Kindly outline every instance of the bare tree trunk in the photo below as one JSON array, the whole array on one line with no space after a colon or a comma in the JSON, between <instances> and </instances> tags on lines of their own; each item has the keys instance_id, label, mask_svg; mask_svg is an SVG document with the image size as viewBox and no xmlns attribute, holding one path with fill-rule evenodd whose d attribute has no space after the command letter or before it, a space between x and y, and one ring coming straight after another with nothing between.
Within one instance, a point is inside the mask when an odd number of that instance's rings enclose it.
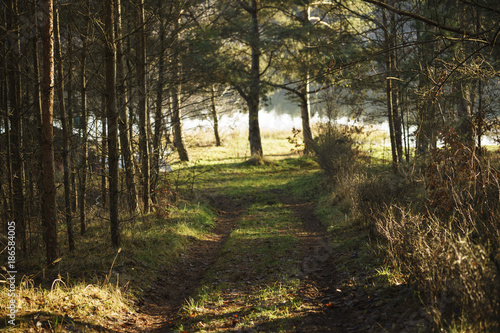
<instances>
[{"instance_id":1,"label":"bare tree trunk","mask_svg":"<svg viewBox=\"0 0 500 333\"><path fill-rule=\"evenodd\" d=\"M72 213L76 213L77 209L78 194L77 190L76 179L76 173L77 173L75 160L74 145L73 124L74 116L73 93L73 32L71 24L68 28L68 71L67 92L67 106L69 142L70 152L69 150L70 162L70 169L71 175L70 179L71 187L71 209Z\"/></svg>"},{"instance_id":2,"label":"bare tree trunk","mask_svg":"<svg viewBox=\"0 0 500 333\"><path fill-rule=\"evenodd\" d=\"M12 219L12 186L10 148L10 131L8 111L9 106L8 103L8 79L7 75L8 71L8 66L7 61L4 61L1 69L2 73L1 79L2 83L0 94L1 94L1 103L0 107L2 111L3 126L5 133L5 144L0 148L5 157L5 168L0 169L6 173L5 182L6 180L6 189L3 200L5 217L8 221ZM7 58L8 46L5 40L2 41L2 55L5 60ZM6 21L7 12L5 9L2 14L2 18Z\"/></svg>"},{"instance_id":3,"label":"bare tree trunk","mask_svg":"<svg viewBox=\"0 0 500 333\"><path fill-rule=\"evenodd\" d=\"M300 104L302 122L302 126L304 145L304 154L308 155L313 153L313 140L312 133L310 125L310 110L309 95L308 86L309 86L308 82L308 78L305 83L304 81L301 90L302 90L299 95L301 101Z\"/></svg>"},{"instance_id":4,"label":"bare tree trunk","mask_svg":"<svg viewBox=\"0 0 500 333\"><path fill-rule=\"evenodd\" d=\"M391 49L392 44L391 41L391 36L389 28L389 22L387 18L386 10L383 8L383 15L384 33L386 53L386 92L388 119L390 133L390 137L392 156L392 165L394 172L398 171L399 159L396 141L394 114L393 97L392 67L393 61L392 59L393 53Z\"/></svg>"},{"instance_id":5,"label":"bare tree trunk","mask_svg":"<svg viewBox=\"0 0 500 333\"><path fill-rule=\"evenodd\" d=\"M161 5L161 0L158 5L159 15L159 22L160 26L159 30L160 38L160 52L158 62L158 76L156 96L155 123L155 129L153 141L153 162L151 187L152 189L152 198L153 202L157 203L156 191L158 184L160 171L161 149L161 141L163 130L163 87L164 81L165 59L165 33L166 35L165 23L163 17L163 13Z\"/></svg>"},{"instance_id":6,"label":"bare tree trunk","mask_svg":"<svg viewBox=\"0 0 500 333\"><path fill-rule=\"evenodd\" d=\"M460 95L457 107L457 111L459 123L457 130L463 140L468 143L472 143L473 139L472 112L473 104L473 98L472 87L468 84L463 84L460 88Z\"/></svg>"},{"instance_id":7,"label":"bare tree trunk","mask_svg":"<svg viewBox=\"0 0 500 333\"><path fill-rule=\"evenodd\" d=\"M102 204L103 208L107 208L108 203L107 182L107 169L108 165L107 161L108 149L107 151L108 146L107 133L107 117L104 111L101 117L101 130L102 134L101 141L101 188ZM106 94L103 94L102 99L102 110L106 110Z\"/></svg>"},{"instance_id":8,"label":"bare tree trunk","mask_svg":"<svg viewBox=\"0 0 500 333\"><path fill-rule=\"evenodd\" d=\"M87 118L87 94L86 71L87 51L87 47L90 21L89 16L87 16L85 29L82 38L82 50L80 74L81 86L80 94L81 96L81 103L80 126L81 134L80 155L79 178L79 190L80 192L78 197L79 201L80 229L80 234L83 235L86 230L86 194L87 172L88 165L87 164L88 155L87 144L88 139ZM90 0L85 1L87 15L90 15Z\"/></svg>"},{"instance_id":9,"label":"bare tree trunk","mask_svg":"<svg viewBox=\"0 0 500 333\"><path fill-rule=\"evenodd\" d=\"M188 153L184 143L181 115L180 108L179 96L179 92L178 87L173 87L171 90L171 97L172 105L171 103L172 115L171 120L172 124L174 145L178 151L179 157L181 161L189 161Z\"/></svg>"},{"instance_id":10,"label":"bare tree trunk","mask_svg":"<svg viewBox=\"0 0 500 333\"><path fill-rule=\"evenodd\" d=\"M211 103L211 114L213 123L214 137L215 135L216 145L217 147L221 146L221 141L219 133L218 117L217 112L216 100L214 84L213 86L212 84L211 89L210 101Z\"/></svg>"},{"instance_id":11,"label":"bare tree trunk","mask_svg":"<svg viewBox=\"0 0 500 333\"><path fill-rule=\"evenodd\" d=\"M139 148L141 156L143 197L143 208L147 214L150 210L151 193L150 184L149 146L148 142L147 119L147 96L146 73L147 60L146 55L146 36L144 10L144 0L138 0L138 17L137 21L138 31L138 37L139 41L137 49L137 74L139 94L139 102L138 106L140 138L139 139Z\"/></svg>"},{"instance_id":12,"label":"bare tree trunk","mask_svg":"<svg viewBox=\"0 0 500 333\"><path fill-rule=\"evenodd\" d=\"M252 0L250 9L251 21L250 37L251 55L251 62L249 94L247 102L249 110L249 133L250 151L252 156L261 159L263 156L263 152L261 140L259 121L259 106L261 89L260 74L260 57L261 53L260 46L260 39L258 15L258 7L257 0Z\"/></svg>"},{"instance_id":13,"label":"bare tree trunk","mask_svg":"<svg viewBox=\"0 0 500 333\"><path fill-rule=\"evenodd\" d=\"M0 119L3 119L3 126L5 133L5 144L0 149L5 159L1 159L4 164L1 170L6 173L6 177L0 177L6 181L6 190L4 194L3 201L5 217L7 220L11 220L11 216L12 210L11 205L12 191L10 153L10 134L8 114L8 95L7 62L3 62L4 66L2 66L1 86L0 96L1 102L0 108L2 111ZM7 56L7 50L8 48L4 40L2 44L2 55L5 59ZM3 17L6 21L6 10L3 13Z\"/></svg>"},{"instance_id":14,"label":"bare tree trunk","mask_svg":"<svg viewBox=\"0 0 500 333\"><path fill-rule=\"evenodd\" d=\"M180 9L176 7L176 13L178 16L175 21L174 30L174 34L172 64L172 80L173 82L171 90L172 110L172 119L171 117L174 140L174 145L177 150L181 161L189 161L188 153L184 142L182 126L180 99L181 88L180 77L181 79L180 48L179 34L180 26L179 21L180 13Z\"/></svg>"},{"instance_id":15,"label":"bare tree trunk","mask_svg":"<svg viewBox=\"0 0 500 333\"><path fill-rule=\"evenodd\" d=\"M397 81L392 81L392 95L393 101L392 105L393 109L392 115L394 127L394 131L396 150L397 151L398 163L402 163L403 159L402 130L402 119L400 109L400 92ZM390 59L390 75L393 77L399 78L397 71L398 56L396 47L397 43L397 26L396 21L395 14L391 12L390 19L390 48L389 52L392 52Z\"/></svg>"},{"instance_id":16,"label":"bare tree trunk","mask_svg":"<svg viewBox=\"0 0 500 333\"><path fill-rule=\"evenodd\" d=\"M302 124L302 128L304 144L304 154L308 155L313 153L313 140L312 133L310 125L310 78L309 63L311 58L310 51L310 36L308 32L307 34L306 56L307 62L306 73L305 73L301 83L301 87L299 89L300 104ZM310 16L311 6L307 5L303 13L304 19L303 26L309 31L311 23L310 20Z\"/></svg>"},{"instance_id":17,"label":"bare tree trunk","mask_svg":"<svg viewBox=\"0 0 500 333\"><path fill-rule=\"evenodd\" d=\"M43 74L42 97L42 141L41 143L42 155L43 190L42 203L43 210L42 215L42 219L44 230L44 239L46 247L47 264L52 265L59 255L57 237L57 218L56 213L55 190L54 152L53 145L53 114L54 92L54 64L53 7L53 0L40 0L40 6L43 17L42 28L43 58Z\"/></svg>"},{"instance_id":18,"label":"bare tree trunk","mask_svg":"<svg viewBox=\"0 0 500 333\"><path fill-rule=\"evenodd\" d=\"M114 29L114 13L115 7L114 0L108 0L106 4L105 29L106 39L105 51L106 69L106 104L108 128L109 164L109 189L110 195L109 202L110 216L111 242L114 247L118 247L120 244L119 219L118 207L119 203L119 185L118 162L118 115L116 109L116 55Z\"/></svg>"},{"instance_id":19,"label":"bare tree trunk","mask_svg":"<svg viewBox=\"0 0 500 333\"><path fill-rule=\"evenodd\" d=\"M56 7L54 15L55 54L55 59L57 66L57 91L59 102L59 107L61 115L61 120L63 132L63 149L62 153L64 174L64 192L65 208L68 242L70 251L73 251L75 247L74 243L72 221L70 177L69 141L69 136L68 121L66 113L64 94L64 80L61 47L60 42L59 19L59 11Z\"/></svg>"},{"instance_id":20,"label":"bare tree trunk","mask_svg":"<svg viewBox=\"0 0 500 333\"><path fill-rule=\"evenodd\" d=\"M9 97L11 112L10 120L11 132L12 174L12 179L13 189L12 193L14 213L14 221L16 221L18 238L24 254L26 254L26 229L24 211L24 168L22 140L22 132L21 92L20 63L21 55L20 53L19 28L17 20L18 15L17 10L17 0L10 0L8 3L8 27L10 32L8 36L8 45L10 50L8 58L8 62L9 66L8 71Z\"/></svg>"},{"instance_id":21,"label":"bare tree trunk","mask_svg":"<svg viewBox=\"0 0 500 333\"><path fill-rule=\"evenodd\" d=\"M127 190L127 199L128 205L127 209L131 212L135 212L138 207L137 191L134 179L134 166L130 143L129 129L128 108L126 81L124 71L122 33L121 6L121 0L116 0L116 11L117 15L116 20L116 38L117 42L116 46L117 50L116 68L117 94L117 106L119 118L118 122L119 127L121 150L123 156L125 172L125 178Z\"/></svg>"},{"instance_id":22,"label":"bare tree trunk","mask_svg":"<svg viewBox=\"0 0 500 333\"><path fill-rule=\"evenodd\" d=\"M4 109L5 111L4 126L6 141L5 149L6 149L5 156L6 154L7 188L7 195L6 193L7 201L6 213L8 219L12 221L13 208L13 204L12 199L13 195L12 172L11 145L11 134L9 121L8 100L8 89L9 83L7 65L7 61L4 64L4 73L6 74L4 77L5 83L3 92L4 96Z\"/></svg>"},{"instance_id":23,"label":"bare tree trunk","mask_svg":"<svg viewBox=\"0 0 500 333\"><path fill-rule=\"evenodd\" d=\"M39 34L38 29L35 29L33 36L33 46L32 50L34 77L33 84L34 96L34 110L36 129L34 142L41 142L42 134L41 129L42 125L41 96L40 72L39 45ZM42 155L40 149L35 148L34 151L35 166L32 167L34 179L33 180L35 186L38 192L38 197L43 191L42 176L41 172L42 168ZM38 8L36 3L33 3L33 25L38 28ZM41 201L37 200L33 197L37 212L41 210ZM31 239L31 234L29 238Z\"/></svg>"}]
</instances>

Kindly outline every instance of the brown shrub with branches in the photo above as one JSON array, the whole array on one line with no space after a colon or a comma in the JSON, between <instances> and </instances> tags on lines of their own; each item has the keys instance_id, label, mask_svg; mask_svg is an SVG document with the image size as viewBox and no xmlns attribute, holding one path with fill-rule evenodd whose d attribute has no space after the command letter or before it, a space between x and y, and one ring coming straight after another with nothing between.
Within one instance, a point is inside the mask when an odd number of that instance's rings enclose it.
<instances>
[{"instance_id":1,"label":"brown shrub with branches","mask_svg":"<svg viewBox=\"0 0 500 333\"><path fill-rule=\"evenodd\" d=\"M404 272L416 283L430 305L437 324L441 325L447 320L464 316L479 330L492 331L499 328L500 290L500 213L498 171L493 168L484 157L484 153L472 145L462 141L452 129L441 133L440 137L444 143L443 147L433 150L431 161L424 171L428 195L427 210L416 212L407 207L390 206L378 220L376 226L378 233L386 239L388 254L400 268Z\"/></svg>"}]
</instances>

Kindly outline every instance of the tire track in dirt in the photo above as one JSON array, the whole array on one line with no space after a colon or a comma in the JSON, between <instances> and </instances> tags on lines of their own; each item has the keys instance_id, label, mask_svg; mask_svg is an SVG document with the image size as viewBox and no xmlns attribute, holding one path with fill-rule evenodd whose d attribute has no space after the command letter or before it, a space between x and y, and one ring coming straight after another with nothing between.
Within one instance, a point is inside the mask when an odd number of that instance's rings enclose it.
<instances>
[{"instance_id":1,"label":"tire track in dirt","mask_svg":"<svg viewBox=\"0 0 500 333\"><path fill-rule=\"evenodd\" d=\"M205 275L217 258L233 228L234 223L246 209L242 204L230 198L221 196L211 196L211 203L216 209L218 215L214 231L204 240L196 240L187 253L182 254L170 268L166 269L164 274L146 293L139 302L140 312L139 316L130 332L172 332L172 325L178 317L178 313L186 299L192 296L201 283Z\"/></svg>"},{"instance_id":2,"label":"tire track in dirt","mask_svg":"<svg viewBox=\"0 0 500 333\"><path fill-rule=\"evenodd\" d=\"M413 289L409 286L404 285L378 288L378 291L369 291L368 285L373 286L374 282L368 277L372 275L368 269L357 267L354 275L337 270L339 264L347 265L357 257L358 253L336 253L330 243L331 237L315 213L315 203L299 201L289 195L281 195L280 200L291 208L296 216L301 220L305 233L299 236L302 240L303 251L302 271L304 276L301 280L300 294L303 298L304 305L309 309L307 314L295 323L296 332L354 332L358 333L371 332L420 332L428 327L428 317L419 304L415 304L413 297ZM357 280L358 285L347 287L345 282L353 278ZM379 293L387 293L386 298L378 297Z\"/></svg>"}]
</instances>

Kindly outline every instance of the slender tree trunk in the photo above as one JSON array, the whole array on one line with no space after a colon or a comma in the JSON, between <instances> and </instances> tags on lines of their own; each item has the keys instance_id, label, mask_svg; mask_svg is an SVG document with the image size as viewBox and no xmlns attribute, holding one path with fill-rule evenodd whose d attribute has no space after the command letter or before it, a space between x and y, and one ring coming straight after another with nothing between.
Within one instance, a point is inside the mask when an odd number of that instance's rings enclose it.
<instances>
[{"instance_id":1,"label":"slender tree trunk","mask_svg":"<svg viewBox=\"0 0 500 333\"><path fill-rule=\"evenodd\" d=\"M258 5L257 0L252 0L250 9L251 21L250 36L251 58L251 63L249 89L249 94L247 102L249 111L249 133L250 151L252 156L260 160L263 156L263 152L261 140L259 121L259 114L261 86L260 77L260 58L261 54L260 45L260 39L258 15Z\"/></svg>"},{"instance_id":2,"label":"slender tree trunk","mask_svg":"<svg viewBox=\"0 0 500 333\"><path fill-rule=\"evenodd\" d=\"M457 107L457 111L459 124L457 130L463 140L469 144L473 142L472 119L473 98L472 87L468 84L463 84L460 88L460 95Z\"/></svg>"},{"instance_id":3,"label":"slender tree trunk","mask_svg":"<svg viewBox=\"0 0 500 333\"><path fill-rule=\"evenodd\" d=\"M67 108L68 122L69 144L70 150L69 152L71 169L70 167L71 176L70 180L71 186L71 209L72 213L76 213L77 209L77 196L76 173L77 173L75 160L74 145L73 124L74 116L73 93L73 31L70 24L68 27L68 70L67 91Z\"/></svg>"},{"instance_id":4,"label":"slender tree trunk","mask_svg":"<svg viewBox=\"0 0 500 333\"><path fill-rule=\"evenodd\" d=\"M138 106L140 138L139 139L139 148L141 156L141 164L143 195L143 208L146 213L150 212L151 191L150 184L149 145L147 123L147 90L146 69L147 65L146 48L146 36L144 10L144 0L138 0L138 18L137 22L138 30L138 37L139 41L137 49L137 74L139 94L139 102Z\"/></svg>"},{"instance_id":5,"label":"slender tree trunk","mask_svg":"<svg viewBox=\"0 0 500 333\"><path fill-rule=\"evenodd\" d=\"M402 130L402 119L400 109L400 92L397 81L392 81L391 88L392 86L392 94L393 102L392 104L393 110L392 114L394 127L394 132L398 161L400 164L403 160ZM391 31L389 36L390 40L390 52L392 52L390 59L391 63L390 68L390 75L399 78L397 71L398 56L396 47L397 43L397 27L395 14L391 12L390 17L390 25Z\"/></svg>"},{"instance_id":6,"label":"slender tree trunk","mask_svg":"<svg viewBox=\"0 0 500 333\"><path fill-rule=\"evenodd\" d=\"M301 85L299 92L301 115L302 123L302 128L304 144L304 154L308 155L313 153L313 140L312 133L310 125L310 78L309 63L311 58L310 51L310 36L308 32L307 35L306 56L307 60L306 71L302 80ZM307 4L303 14L303 26L309 31L311 23L310 20L310 16L311 6Z\"/></svg>"},{"instance_id":7,"label":"slender tree trunk","mask_svg":"<svg viewBox=\"0 0 500 333\"><path fill-rule=\"evenodd\" d=\"M41 142L42 133L41 132L42 123L41 98L40 71L39 67L40 62L39 55L39 36L38 29L35 29L33 39L33 58L34 82L33 86L34 94L34 109L36 129L35 139L34 142ZM42 177L41 173L42 167L42 157L40 149L35 149L34 153L36 161L36 170L33 170L35 176L35 180L39 195L43 192ZM38 9L37 4L33 4L33 12L34 26L38 28ZM40 200L37 200L37 208L40 208Z\"/></svg>"},{"instance_id":8,"label":"slender tree trunk","mask_svg":"<svg viewBox=\"0 0 500 333\"><path fill-rule=\"evenodd\" d=\"M179 33L180 29L179 18L180 9L176 8L176 12L178 17L175 21L174 30L174 34L172 64L172 78L173 82L171 90L172 107L172 119L171 117L174 140L174 145L177 150L181 161L189 161L188 153L184 141L183 135L180 105L181 82L180 47Z\"/></svg>"},{"instance_id":9,"label":"slender tree trunk","mask_svg":"<svg viewBox=\"0 0 500 333\"><path fill-rule=\"evenodd\" d=\"M86 193L87 173L88 163L87 165L88 153L87 146L88 148L87 109L87 94L86 71L87 51L87 47L90 21L87 15L84 32L82 38L82 51L80 72L81 88L80 92L81 100L80 129L81 131L80 154L79 177L79 190L80 192L78 197L79 201L80 229L80 234L83 235L86 230ZM85 1L86 12L88 16L90 13L90 0Z\"/></svg>"},{"instance_id":10,"label":"slender tree trunk","mask_svg":"<svg viewBox=\"0 0 500 333\"><path fill-rule=\"evenodd\" d=\"M17 19L18 15L17 10L17 0L11 0L7 2L8 8L8 27L10 32L8 36L8 44L10 51L8 54L8 62L9 66L8 70L9 96L11 114L10 118L11 134L12 172L14 220L17 226L16 230L18 239L24 254L26 254L26 229L24 211L24 168L22 140L23 136L23 131L21 105L21 93L20 62L21 56L20 52L19 29Z\"/></svg>"},{"instance_id":11,"label":"slender tree trunk","mask_svg":"<svg viewBox=\"0 0 500 333\"><path fill-rule=\"evenodd\" d=\"M393 60L392 59L393 53L391 49L392 44L391 41L391 36L389 28L389 22L387 18L386 10L383 8L383 15L384 33L386 53L386 96L387 104L388 120L390 133L390 137L392 156L392 165L394 172L398 171L399 159L396 140L394 114L394 110L393 101L394 103L393 94L392 69Z\"/></svg>"},{"instance_id":12,"label":"slender tree trunk","mask_svg":"<svg viewBox=\"0 0 500 333\"><path fill-rule=\"evenodd\" d=\"M120 243L119 220L118 206L119 204L119 184L118 161L118 116L116 108L116 54L114 30L114 15L115 7L114 0L107 0L106 5L105 30L106 38L105 58L106 62L106 104L108 128L109 164L109 190L110 196L109 200L110 220L111 242L114 247L119 247Z\"/></svg>"},{"instance_id":13,"label":"slender tree trunk","mask_svg":"<svg viewBox=\"0 0 500 333\"><path fill-rule=\"evenodd\" d=\"M107 127L107 114L103 113L101 120L101 130L102 134L101 141L101 194L102 198L103 208L107 208L108 204L107 178L108 165L107 160L108 150ZM102 97L102 110L106 110L107 102L107 97L105 92Z\"/></svg>"},{"instance_id":14,"label":"slender tree trunk","mask_svg":"<svg viewBox=\"0 0 500 333\"><path fill-rule=\"evenodd\" d=\"M178 87L173 87L171 90L171 97L172 107L171 105L172 112L171 123L172 121L173 137L174 145L178 151L179 157L181 161L189 161L189 158L187 150L185 146L183 135L181 115L180 108L179 93Z\"/></svg>"},{"instance_id":15,"label":"slender tree trunk","mask_svg":"<svg viewBox=\"0 0 500 333\"><path fill-rule=\"evenodd\" d=\"M11 215L12 211L11 204L12 193L10 153L10 134L8 114L8 95L7 62L4 62L2 68L2 74L0 79L2 84L0 93L1 99L1 103L0 107L2 111L1 115L2 123L5 133L5 143L0 149L6 160L2 159L5 163L3 168L1 170L6 173L6 177L1 179L6 179L6 189L3 200L5 217L8 221L12 219ZM7 50L8 48L5 41L1 42L4 60L7 56ZM6 12L5 9L2 16L6 22Z\"/></svg>"},{"instance_id":16,"label":"slender tree trunk","mask_svg":"<svg viewBox=\"0 0 500 333\"><path fill-rule=\"evenodd\" d=\"M213 127L216 144L217 147L221 146L221 141L219 133L219 128L217 110L216 102L215 89L213 84L211 87L210 103L211 101L211 114L213 123Z\"/></svg>"},{"instance_id":17,"label":"slender tree trunk","mask_svg":"<svg viewBox=\"0 0 500 333\"><path fill-rule=\"evenodd\" d=\"M134 166L130 143L129 128L127 92L126 81L124 71L123 51L122 32L121 7L121 0L116 0L116 11L117 15L116 20L116 38L117 42L116 46L117 50L116 68L117 94L117 106L119 118L118 122L119 127L121 151L123 156L125 171L125 178L127 190L127 199L128 205L127 209L131 212L135 212L138 207L137 191L134 179Z\"/></svg>"},{"instance_id":18,"label":"slender tree trunk","mask_svg":"<svg viewBox=\"0 0 500 333\"><path fill-rule=\"evenodd\" d=\"M63 148L62 152L64 175L64 186L65 216L67 228L68 243L70 251L73 251L75 247L74 243L72 221L70 175L69 143L69 136L68 121L66 111L64 95L64 78L60 40L59 19L59 11L56 7L54 15L55 54L55 59L57 66L57 91L61 116L61 120L63 132Z\"/></svg>"},{"instance_id":19,"label":"slender tree trunk","mask_svg":"<svg viewBox=\"0 0 500 333\"><path fill-rule=\"evenodd\" d=\"M57 223L55 195L55 179L54 160L53 137L53 114L54 92L54 57L53 14L53 0L41 0L40 5L43 19L42 26L43 60L42 108L42 140L41 145L43 166L42 164L43 184L44 192L42 198L42 219L44 230L44 239L46 246L46 252L47 262L50 266L58 258Z\"/></svg>"},{"instance_id":20,"label":"slender tree trunk","mask_svg":"<svg viewBox=\"0 0 500 333\"><path fill-rule=\"evenodd\" d=\"M158 185L160 170L160 162L161 158L160 154L161 150L161 141L163 129L163 89L164 81L165 59L165 34L166 34L161 1L159 1L158 11L160 11L159 16L159 21L160 27L159 32L160 36L160 52L158 62L158 76L156 96L155 121L155 129L153 141L153 170L151 186L152 190L152 198L153 202L157 203L156 190Z\"/></svg>"},{"instance_id":21,"label":"slender tree trunk","mask_svg":"<svg viewBox=\"0 0 500 333\"><path fill-rule=\"evenodd\" d=\"M7 184L7 197L8 203L6 211L8 220L12 220L13 208L13 195L12 170L11 147L11 132L10 130L8 96L9 92L8 90L9 82L7 66L7 62L5 62L4 71L5 75L4 77L5 81L4 92L4 107L5 111L4 126L6 140L6 144L5 146L6 152Z\"/></svg>"},{"instance_id":22,"label":"slender tree trunk","mask_svg":"<svg viewBox=\"0 0 500 333\"><path fill-rule=\"evenodd\" d=\"M8 220L12 220L12 186L10 148L10 130L8 112L9 105L8 104L8 76L7 78L8 68L7 61L4 61L1 69L2 71L2 75L0 79L2 80L1 95L1 104L3 124L2 123L5 133L5 145L0 148L5 157L5 168L3 169L6 174L6 185L6 191L4 199L4 209L6 216L4 217ZM2 45L3 56L6 60L8 51L8 47L5 40L3 40ZM3 18L6 22L7 11L4 9Z\"/></svg>"},{"instance_id":23,"label":"slender tree trunk","mask_svg":"<svg viewBox=\"0 0 500 333\"><path fill-rule=\"evenodd\" d=\"M304 154L308 155L313 153L313 140L312 133L310 125L310 107L309 98L308 83L302 85L300 95L299 93L300 101L300 105L302 122L302 126L304 145Z\"/></svg>"}]
</instances>

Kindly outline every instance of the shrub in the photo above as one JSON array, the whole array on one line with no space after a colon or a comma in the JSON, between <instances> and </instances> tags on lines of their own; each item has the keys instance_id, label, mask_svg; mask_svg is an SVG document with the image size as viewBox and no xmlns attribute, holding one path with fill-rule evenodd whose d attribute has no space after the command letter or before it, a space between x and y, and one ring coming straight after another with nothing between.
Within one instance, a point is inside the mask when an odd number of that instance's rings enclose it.
<instances>
[{"instance_id":1,"label":"shrub","mask_svg":"<svg viewBox=\"0 0 500 333\"><path fill-rule=\"evenodd\" d=\"M320 166L332 180L336 181L343 173L355 171L359 165L357 157L360 155L360 150L356 147L355 142L351 135L353 129L347 126L341 126L330 123L327 123L320 126L318 130L320 134L315 138L314 151L318 159L318 162Z\"/></svg>"},{"instance_id":2,"label":"shrub","mask_svg":"<svg viewBox=\"0 0 500 333\"><path fill-rule=\"evenodd\" d=\"M431 155L431 161L424 171L428 196L426 208L416 212L407 205L393 205L380 214L376 222L376 231L386 239L387 252L401 271L406 272L412 281L416 283L432 310L436 323L441 325L461 316L474 325L474 330L491 331L499 328L500 290L500 211L499 202L500 186L497 180L498 171L491 167L478 149L462 142L453 130L441 133L441 138L444 143L443 147L434 150Z\"/></svg>"},{"instance_id":3,"label":"shrub","mask_svg":"<svg viewBox=\"0 0 500 333\"><path fill-rule=\"evenodd\" d=\"M350 215L350 220L357 220L359 217L359 200L357 191L359 184L363 183L365 176L361 158L363 155L356 145L356 143L352 136L353 132L359 132L359 128L337 125L328 123L320 125L318 129L319 135L315 138L314 151L319 165L323 169L331 184L334 199L332 203L338 205L341 212L346 215Z\"/></svg>"}]
</instances>

